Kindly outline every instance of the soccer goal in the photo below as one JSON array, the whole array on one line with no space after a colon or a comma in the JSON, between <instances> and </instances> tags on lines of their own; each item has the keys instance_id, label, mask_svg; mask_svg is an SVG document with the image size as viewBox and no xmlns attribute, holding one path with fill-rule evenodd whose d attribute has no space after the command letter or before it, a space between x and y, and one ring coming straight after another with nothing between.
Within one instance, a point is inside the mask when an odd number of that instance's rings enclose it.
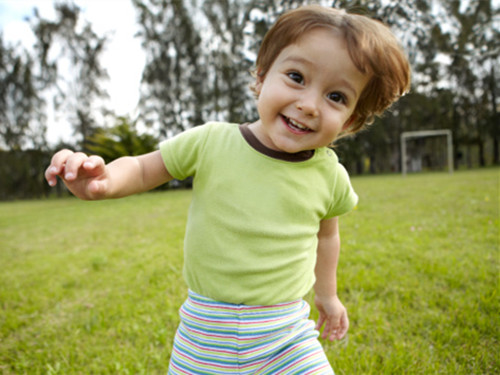
<instances>
[{"instance_id":1,"label":"soccer goal","mask_svg":"<svg viewBox=\"0 0 500 375\"><path fill-rule=\"evenodd\" d=\"M409 169L413 171L420 171L423 167L423 161L431 158L430 156L437 153L434 147L434 151L427 146L427 150L422 143L425 138L432 137L446 137L446 158L449 173L453 173L453 151L452 134L451 130L429 130L427 131L421 131L403 132L401 135L401 154L402 176L406 175ZM409 149L408 142L410 140L418 141L413 145L413 149ZM438 146L438 151L443 151L443 145Z\"/></svg>"}]
</instances>

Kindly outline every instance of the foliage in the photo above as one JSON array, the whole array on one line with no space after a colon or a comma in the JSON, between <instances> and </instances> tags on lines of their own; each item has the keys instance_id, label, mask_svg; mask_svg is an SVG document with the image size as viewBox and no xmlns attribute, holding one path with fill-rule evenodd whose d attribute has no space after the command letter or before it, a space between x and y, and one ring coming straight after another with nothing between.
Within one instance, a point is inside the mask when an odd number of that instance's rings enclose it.
<instances>
[{"instance_id":1,"label":"foliage","mask_svg":"<svg viewBox=\"0 0 500 375\"><path fill-rule=\"evenodd\" d=\"M122 156L135 156L145 154L156 150L158 146L158 140L150 134L139 134L137 127L137 121L132 121L128 118L124 117L119 117L115 126L108 128L99 128L94 135L88 138L86 148L91 152L102 157L107 163Z\"/></svg>"},{"instance_id":2,"label":"foliage","mask_svg":"<svg viewBox=\"0 0 500 375\"><path fill-rule=\"evenodd\" d=\"M360 173L366 172L365 164L369 165L369 172L399 171L399 136L404 131L430 129L451 129L454 135L455 165L472 164L471 152L477 152L478 165L499 164L498 146L499 136L495 73L494 67L499 63L498 25L494 20L495 11L490 0L472 3L444 0L434 3L426 0L382 1L353 1L337 0L332 2L318 1L324 5L346 8L356 12L371 15L387 23L401 40L414 69L412 94L408 95L366 133L340 143L342 149L352 165L351 172ZM258 50L260 40L279 14L308 1L241 1L234 4L230 1L212 0L183 2L169 1L162 2L135 0L143 30L140 35L151 59L146 65L143 83L143 116L154 113L164 136L209 120L222 119L237 122L252 121L256 115L254 107L244 104L250 101L246 87L251 80L248 71ZM147 121L155 121L151 116Z\"/></svg>"},{"instance_id":3,"label":"foliage","mask_svg":"<svg viewBox=\"0 0 500 375\"><path fill-rule=\"evenodd\" d=\"M0 200L39 198L48 197L50 189L45 181L44 174L46 168L50 161L50 155L47 151L37 150L16 150L0 151L0 179L1 183L0 194Z\"/></svg>"},{"instance_id":4,"label":"foliage","mask_svg":"<svg viewBox=\"0 0 500 375\"><path fill-rule=\"evenodd\" d=\"M39 109L43 105L36 87L36 79L33 72L34 61L28 53L4 44L3 37L0 32L0 147L6 147L11 150L19 150L31 143L30 147L43 147L45 143L44 137L45 127L42 122L44 117Z\"/></svg>"},{"instance_id":5,"label":"foliage","mask_svg":"<svg viewBox=\"0 0 500 375\"><path fill-rule=\"evenodd\" d=\"M105 68L101 65L100 58L105 48L107 40L107 36L98 36L92 29L91 25L87 23L83 25L80 19L80 8L72 3L55 3L56 21L42 19L35 7L34 17L30 20L33 31L37 39L35 46L40 73L39 79L43 90L52 95L56 110L63 110L70 114L68 119L75 125L75 133L81 136L82 145L92 135L96 127L95 120L95 100L106 97L107 93L101 88L102 81L108 77Z\"/></svg>"},{"instance_id":6,"label":"foliage","mask_svg":"<svg viewBox=\"0 0 500 375\"><path fill-rule=\"evenodd\" d=\"M375 173L398 172L400 168L400 136L402 132L416 130L449 129L453 132L455 168L467 168L500 163L500 126L498 87L498 68L500 61L500 37L499 10L492 0L471 1L461 0L241 0L131 0L137 11L138 33L147 57L143 73L138 117L130 120L150 127L149 132L162 139L207 121L220 120L240 123L254 121L257 117L253 96L248 88L253 79L250 73L262 38L270 26L283 11L308 3L318 3L370 15L387 23L399 38L411 61L413 72L413 89L367 131L338 142L337 150L350 173ZM0 43L0 146L9 150L32 149L48 149L45 138L47 114L53 102L57 117L65 119L74 125L77 143L70 146L86 151L87 140L107 132L100 121L111 113L97 106L106 95L100 83L108 76L100 60L107 43L107 36L96 35L90 24L82 22L80 9L70 1L59 1L55 3L56 20L42 19L36 11L29 21L36 37L35 54Z\"/></svg>"},{"instance_id":7,"label":"foliage","mask_svg":"<svg viewBox=\"0 0 500 375\"><path fill-rule=\"evenodd\" d=\"M354 158L352 172L365 173L364 162L369 159L370 172L382 172L399 171L399 137L402 132L415 130L450 129L453 133L455 167L479 165L499 164L500 119L498 113L497 81L495 69L499 64L500 39L499 34L498 9L494 9L491 1L468 2L443 0L434 4L432 9L430 1L390 1L383 6L378 2L356 2L367 7L371 13L388 23L394 31L402 40L412 62L413 72L413 88L411 93L405 97L367 132L358 135L349 140L344 140L338 145L346 159Z\"/></svg>"},{"instance_id":8,"label":"foliage","mask_svg":"<svg viewBox=\"0 0 500 375\"><path fill-rule=\"evenodd\" d=\"M165 136L211 120L224 119L229 121L240 122L247 120L252 107L245 104L252 100L247 88L249 81L248 71L253 63L246 54L248 34L244 31L250 21L250 11L244 1L221 1L217 0L197 1L166 0L161 2L149 0L132 0L138 11L141 30L138 34L142 39L148 58L143 74L141 104L142 112L141 116L147 124L159 124L159 134Z\"/></svg>"},{"instance_id":9,"label":"foliage","mask_svg":"<svg viewBox=\"0 0 500 375\"><path fill-rule=\"evenodd\" d=\"M454 36L446 35L450 41L448 48L449 53L452 60L449 72L449 78L454 85L455 99L455 109L458 113L456 131L462 133L463 142L477 144L479 148L480 165L485 165L484 142L487 137L493 137L495 144L494 156L499 163L499 155L498 144L500 137L497 94L496 92L498 83L495 70L500 64L500 30L498 23L498 10L494 10L491 1L484 1L472 2L465 10L461 10L456 2L448 0L446 2L454 17L459 23L459 32ZM495 27L494 21L495 13L497 18L497 27Z\"/></svg>"},{"instance_id":10,"label":"foliage","mask_svg":"<svg viewBox=\"0 0 500 375\"><path fill-rule=\"evenodd\" d=\"M165 374L178 320L178 309L187 294L182 276L182 244L191 191L170 191L140 195L114 201L84 202L72 199L0 203L0 236L2 240L0 284L0 371L4 374ZM327 354L337 374L496 374L500 372L498 312L500 308L499 285L499 190L498 169L484 169L450 174L426 174L402 176L354 177L352 183L361 199L357 209L341 219L342 247L338 275L339 295L349 310L351 325L348 340L335 343L324 343ZM318 315L313 307L312 319Z\"/></svg>"}]
</instances>

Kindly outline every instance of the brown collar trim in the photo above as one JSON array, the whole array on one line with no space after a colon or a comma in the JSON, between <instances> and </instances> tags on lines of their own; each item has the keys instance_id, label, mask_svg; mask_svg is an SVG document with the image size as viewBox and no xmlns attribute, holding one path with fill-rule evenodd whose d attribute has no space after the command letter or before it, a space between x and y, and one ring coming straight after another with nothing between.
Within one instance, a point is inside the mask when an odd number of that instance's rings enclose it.
<instances>
[{"instance_id":1,"label":"brown collar trim","mask_svg":"<svg viewBox=\"0 0 500 375\"><path fill-rule=\"evenodd\" d=\"M250 124L246 123L239 126L240 131L243 137L249 145L257 151L265 155L275 159L282 160L290 162L300 162L305 161L311 159L314 155L314 150L309 150L303 151L296 153L288 153L271 149L261 143L248 126Z\"/></svg>"}]
</instances>

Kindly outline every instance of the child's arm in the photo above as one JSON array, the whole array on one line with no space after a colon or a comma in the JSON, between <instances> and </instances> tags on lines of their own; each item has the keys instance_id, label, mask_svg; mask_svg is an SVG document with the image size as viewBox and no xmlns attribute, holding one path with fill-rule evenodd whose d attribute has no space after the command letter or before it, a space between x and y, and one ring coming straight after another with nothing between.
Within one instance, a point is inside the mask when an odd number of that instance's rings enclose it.
<instances>
[{"instance_id":1,"label":"child's arm","mask_svg":"<svg viewBox=\"0 0 500 375\"><path fill-rule=\"evenodd\" d=\"M317 260L315 269L316 281L314 286L315 294L315 303L320 315L315 329L320 330L324 323L325 327L322 334L322 338L327 338L331 340L340 339L345 335L349 327L349 323L346 309L337 296L337 286L336 273L340 249L340 239L338 221L338 217L321 221L318 236Z\"/></svg>"},{"instance_id":2,"label":"child's arm","mask_svg":"<svg viewBox=\"0 0 500 375\"><path fill-rule=\"evenodd\" d=\"M75 153L69 150L61 150L53 156L51 163L44 174L50 186L55 186L57 182L57 175L61 178L70 191L76 196L85 200L92 200L122 197L149 190L169 181L173 178L168 172L163 162L160 151L155 151L151 153L135 157L122 157L106 165L100 156L88 156L83 153Z\"/></svg>"}]
</instances>

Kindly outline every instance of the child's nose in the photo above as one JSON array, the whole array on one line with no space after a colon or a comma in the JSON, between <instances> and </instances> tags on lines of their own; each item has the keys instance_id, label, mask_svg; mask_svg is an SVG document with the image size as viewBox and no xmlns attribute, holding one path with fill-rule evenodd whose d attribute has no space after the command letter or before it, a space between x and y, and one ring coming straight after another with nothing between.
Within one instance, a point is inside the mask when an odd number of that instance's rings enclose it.
<instances>
[{"instance_id":1,"label":"child's nose","mask_svg":"<svg viewBox=\"0 0 500 375\"><path fill-rule=\"evenodd\" d=\"M296 104L296 108L303 112L305 116L312 117L317 117L319 113L318 109L319 105L319 96L315 93L310 90L308 90L303 92L303 93L297 101Z\"/></svg>"}]
</instances>

